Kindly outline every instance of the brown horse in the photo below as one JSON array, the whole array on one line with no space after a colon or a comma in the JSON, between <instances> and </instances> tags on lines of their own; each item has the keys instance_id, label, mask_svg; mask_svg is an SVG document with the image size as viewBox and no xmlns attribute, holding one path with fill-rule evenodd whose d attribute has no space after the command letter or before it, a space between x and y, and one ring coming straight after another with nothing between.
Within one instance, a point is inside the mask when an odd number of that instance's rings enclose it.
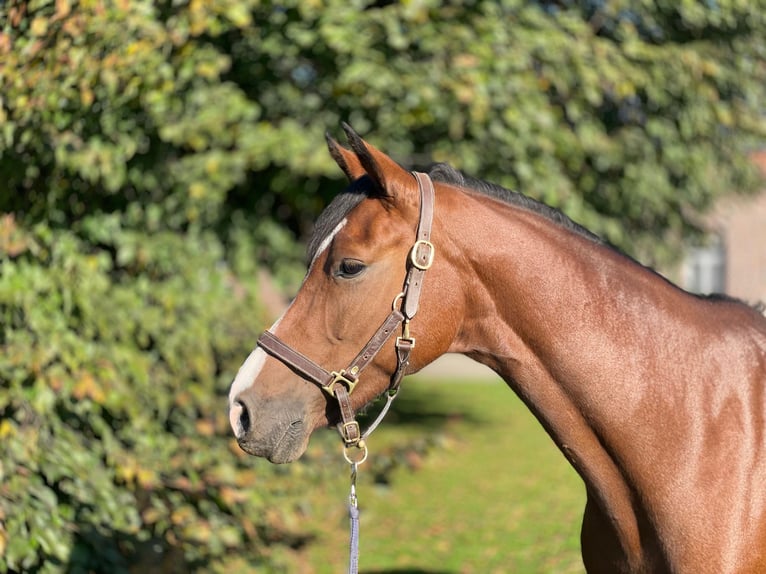
<instances>
[{"instance_id":1,"label":"brown horse","mask_svg":"<svg viewBox=\"0 0 766 574\"><path fill-rule=\"evenodd\" d=\"M766 573L766 319L758 310L722 297L702 297L689 294L609 246L555 210L502 188L470 179L442 164L429 172L435 188L430 258L419 311L411 322L395 309L416 262L408 255L423 215L422 182L345 126L352 149L345 149L328 137L330 152L352 183L320 216L309 249L310 266L298 296L270 331L285 348L294 348L293 361L261 342L238 372L230 393L230 419L242 449L277 463L298 459L316 428L339 423L343 405L311 383L327 375L355 411L388 389L396 369L414 373L446 352L462 353L494 369L525 402L585 482L587 497L581 536L583 560L588 572ZM396 346L373 329L392 316L407 323L417 343L404 367ZM364 359L364 377L332 375L319 366L348 366L358 375L359 348L376 336L380 352ZM310 356L308 367L298 360Z\"/></svg>"}]
</instances>

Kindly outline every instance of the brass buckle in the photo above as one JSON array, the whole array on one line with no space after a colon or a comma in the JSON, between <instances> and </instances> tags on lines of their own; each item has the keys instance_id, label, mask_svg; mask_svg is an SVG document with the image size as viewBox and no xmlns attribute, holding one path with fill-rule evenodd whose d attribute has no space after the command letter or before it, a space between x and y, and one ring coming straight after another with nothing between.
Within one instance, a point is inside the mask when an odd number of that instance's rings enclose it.
<instances>
[{"instance_id":1,"label":"brass buckle","mask_svg":"<svg viewBox=\"0 0 766 574\"><path fill-rule=\"evenodd\" d=\"M410 344L410 349L414 349L415 345L415 339L414 337L404 336L398 336L395 343L396 348L400 348L401 342L406 342Z\"/></svg>"},{"instance_id":2,"label":"brass buckle","mask_svg":"<svg viewBox=\"0 0 766 574\"><path fill-rule=\"evenodd\" d=\"M362 441L361 434L361 429L359 424L356 420L352 420L354 421L347 422L342 425L342 434L344 442L347 446L357 446ZM350 439L349 429L355 429L355 436L358 437L354 439ZM358 447L362 448L363 444Z\"/></svg>"},{"instance_id":3,"label":"brass buckle","mask_svg":"<svg viewBox=\"0 0 766 574\"><path fill-rule=\"evenodd\" d=\"M434 245L430 242L425 240L417 240L413 246L410 253L410 261L414 267L423 271L428 270L432 265L434 259L435 251ZM429 250L426 262L422 264L417 260L418 251L420 246L425 246Z\"/></svg>"},{"instance_id":4,"label":"brass buckle","mask_svg":"<svg viewBox=\"0 0 766 574\"><path fill-rule=\"evenodd\" d=\"M346 386L349 394L351 394L359 380L353 381L346 377L346 372L344 368L338 372L334 371L330 373L335 377L328 384L320 387L331 396L335 398L336 397L334 389L334 385L337 383L341 383Z\"/></svg>"}]
</instances>

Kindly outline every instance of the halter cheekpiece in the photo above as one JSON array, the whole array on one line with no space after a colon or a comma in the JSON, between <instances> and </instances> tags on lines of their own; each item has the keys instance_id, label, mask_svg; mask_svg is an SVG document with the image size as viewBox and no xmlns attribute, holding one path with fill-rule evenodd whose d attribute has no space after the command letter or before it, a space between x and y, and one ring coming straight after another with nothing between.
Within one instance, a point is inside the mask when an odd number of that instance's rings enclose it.
<instances>
[{"instance_id":1,"label":"halter cheekpiece","mask_svg":"<svg viewBox=\"0 0 766 574\"><path fill-rule=\"evenodd\" d=\"M337 401L340 409L341 421L338 427L346 450L354 446L363 451L362 457L366 456L366 448L364 440L382 419L396 394L409 363L410 355L415 345L415 338L410 335L409 324L417 312L425 273L432 265L435 251L430 239L434 207L434 186L429 176L419 172L412 172L418 184L420 197L420 217L417 230L416 240L409 253L407 264L408 268L402 291L394 299L391 312L367 343L346 368L335 371L328 371L301 353L292 348L269 331L265 331L256 342L259 347L308 381L317 385ZM391 377L388 389L389 400L378 418L363 435L350 402L350 396L359 381L360 374L371 362L394 333L397 327L401 325L401 335L397 336L395 343L397 367Z\"/></svg>"}]
</instances>

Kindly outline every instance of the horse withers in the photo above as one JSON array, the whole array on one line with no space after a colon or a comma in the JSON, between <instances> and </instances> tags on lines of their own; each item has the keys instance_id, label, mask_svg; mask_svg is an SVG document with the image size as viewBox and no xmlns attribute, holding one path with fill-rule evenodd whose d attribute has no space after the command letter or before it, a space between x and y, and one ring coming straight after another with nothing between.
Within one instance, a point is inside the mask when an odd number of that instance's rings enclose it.
<instances>
[{"instance_id":1,"label":"horse withers","mask_svg":"<svg viewBox=\"0 0 766 574\"><path fill-rule=\"evenodd\" d=\"M689 294L606 244L556 210L495 185L471 179L442 164L416 177L346 127L350 150L328 137L330 153L352 183L320 215L309 248L309 270L295 299L240 368L230 390L230 420L239 444L246 452L280 463L294 461L304 452L314 429L340 423L347 445L359 440L352 414L389 389L395 373L414 373L446 352L465 354L495 370L528 406L582 478L588 491L581 536L583 560L588 573L766 573L766 318L756 309L723 297L702 297ZM432 227L428 241L419 237L424 215L424 185L433 187ZM408 311L415 281L418 290L417 315ZM403 361L401 346L411 338L413 343Z\"/></svg>"}]
</instances>

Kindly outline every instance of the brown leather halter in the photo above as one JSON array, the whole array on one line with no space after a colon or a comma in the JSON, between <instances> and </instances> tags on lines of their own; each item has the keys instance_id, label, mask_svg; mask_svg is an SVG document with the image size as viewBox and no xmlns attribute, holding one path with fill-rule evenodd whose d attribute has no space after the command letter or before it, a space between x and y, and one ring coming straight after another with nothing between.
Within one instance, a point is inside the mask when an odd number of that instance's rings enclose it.
<instances>
[{"instance_id":1,"label":"brown leather halter","mask_svg":"<svg viewBox=\"0 0 766 574\"><path fill-rule=\"evenodd\" d=\"M425 273L432 265L435 251L430 239L434 207L434 188L431 179L424 173L412 172L418 183L420 195L420 216L416 239L408 257L408 269L402 292L394 299L391 312L364 347L345 369L329 372L301 353L293 349L269 331L265 331L257 341L257 345L308 381L314 383L338 401L342 421L338 428L346 448L356 446L363 449L363 438L378 424L382 415L363 436L350 401L350 396L358 382L361 372L374 358L393 334L396 327L401 323L402 333L396 340L397 368L391 377L388 392L391 397L395 395L409 363L410 354L415 345L415 338L409 334L409 322L417 312Z\"/></svg>"}]
</instances>

